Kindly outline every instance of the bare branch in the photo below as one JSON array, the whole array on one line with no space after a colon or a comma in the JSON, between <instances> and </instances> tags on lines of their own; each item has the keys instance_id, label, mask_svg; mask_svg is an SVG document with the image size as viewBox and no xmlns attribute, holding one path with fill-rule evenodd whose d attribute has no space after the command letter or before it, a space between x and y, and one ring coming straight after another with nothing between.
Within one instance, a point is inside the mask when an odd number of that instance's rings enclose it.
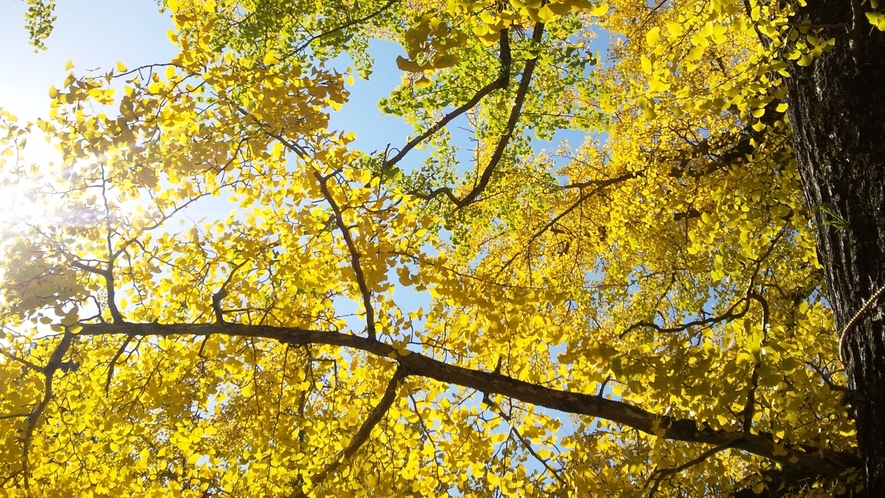
<instances>
[{"instance_id":1,"label":"bare branch","mask_svg":"<svg viewBox=\"0 0 885 498\"><path fill-rule=\"evenodd\" d=\"M108 271L97 267L91 266L88 265L79 261L71 261L71 266L88 272L97 274L105 277Z\"/></svg>"}]
</instances>

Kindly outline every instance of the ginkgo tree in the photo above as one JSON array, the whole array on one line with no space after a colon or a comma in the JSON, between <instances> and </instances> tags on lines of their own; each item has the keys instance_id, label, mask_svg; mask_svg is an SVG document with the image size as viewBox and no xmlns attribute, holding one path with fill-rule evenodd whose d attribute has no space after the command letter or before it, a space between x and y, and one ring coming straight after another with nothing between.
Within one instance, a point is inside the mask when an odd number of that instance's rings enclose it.
<instances>
[{"instance_id":1,"label":"ginkgo tree","mask_svg":"<svg viewBox=\"0 0 885 498\"><path fill-rule=\"evenodd\" d=\"M3 189L22 200L3 221L0 323L0 488L5 496L574 496L878 495L885 479L879 410L884 360L878 299L883 278L881 144L882 94L883 17L876 2L660 1L324 1L168 0L178 56L155 65L82 71L72 64L63 83L49 89L50 112L33 124L0 115ZM328 117L347 104L354 76L371 77L373 39L399 43L402 81L378 106L415 129L410 137L392 136L374 152L357 149L352 131L331 129ZM57 165L28 162L26 139L39 131L60 151ZM583 143L537 146L564 130L583 133ZM201 219L192 214L206 203L232 212ZM612 40L607 54L597 54L590 44L601 34Z\"/></svg>"}]
</instances>

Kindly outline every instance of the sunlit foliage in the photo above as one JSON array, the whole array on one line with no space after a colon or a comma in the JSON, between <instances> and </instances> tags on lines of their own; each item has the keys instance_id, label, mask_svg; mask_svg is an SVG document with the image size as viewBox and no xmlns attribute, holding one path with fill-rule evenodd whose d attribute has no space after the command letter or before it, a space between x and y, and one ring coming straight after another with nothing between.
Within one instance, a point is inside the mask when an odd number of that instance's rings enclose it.
<instances>
[{"instance_id":1,"label":"sunlit foliage","mask_svg":"<svg viewBox=\"0 0 885 498\"><path fill-rule=\"evenodd\" d=\"M128 69L123 61L89 73L71 65L64 84L50 89L51 112L34 124L0 116L3 191L18 196L2 219L2 294L0 300L0 489L4 496L725 496L740 490L778 490L805 496L827 496L857 487L854 425L842 399L844 377L809 220L812 207L803 203L782 100L788 60L806 64L832 44L813 25L792 23L789 4L748 1L387 1L168 1L176 28L168 34L181 51L172 61ZM347 104L354 77L371 75L370 40L397 41L402 81L378 106L414 127L413 137L393 137L382 151L357 150L351 130L330 129L329 116ZM27 160L26 138L39 130L60 151L59 163L34 165ZM452 138L455 127L468 131L471 141Z\"/></svg>"}]
</instances>

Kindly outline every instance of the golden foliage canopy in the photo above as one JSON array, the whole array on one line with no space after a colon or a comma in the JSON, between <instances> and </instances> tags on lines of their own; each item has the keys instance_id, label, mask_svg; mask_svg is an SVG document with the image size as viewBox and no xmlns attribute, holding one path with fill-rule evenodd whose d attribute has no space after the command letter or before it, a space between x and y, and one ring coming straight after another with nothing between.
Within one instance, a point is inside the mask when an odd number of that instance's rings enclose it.
<instances>
[{"instance_id":1,"label":"golden foliage canopy","mask_svg":"<svg viewBox=\"0 0 885 498\"><path fill-rule=\"evenodd\" d=\"M51 110L46 119L24 125L7 113L0 118L3 192L26 191L28 200L2 219L0 321L0 489L5 496L548 496L698 496L781 489L807 496L826 496L856 486L854 424L841 399L844 377L811 230L809 208L803 204L781 100L788 59L806 64L832 44L815 25L791 23L788 4L759 1L515 0L381 1L167 0L180 53L170 61L150 66L70 73L62 86L50 89ZM347 105L352 72L371 74L370 40L399 43L402 81L379 106L414 128L413 137L392 137L380 153L358 150L351 131L330 129L329 115ZM58 164L30 164L26 159L26 138L40 129L62 154ZM584 140L545 148L537 143L567 129ZM228 216L196 219L188 213L204 204L231 211ZM598 35L611 40L605 57L591 48ZM469 130L471 143L452 138L455 125ZM335 66L348 53L355 68Z\"/></svg>"}]
</instances>

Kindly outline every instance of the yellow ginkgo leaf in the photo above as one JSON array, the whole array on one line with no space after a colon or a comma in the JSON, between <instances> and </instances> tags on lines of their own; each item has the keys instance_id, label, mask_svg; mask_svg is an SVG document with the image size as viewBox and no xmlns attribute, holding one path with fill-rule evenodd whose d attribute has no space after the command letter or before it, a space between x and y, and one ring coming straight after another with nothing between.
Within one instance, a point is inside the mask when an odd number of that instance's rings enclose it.
<instances>
[{"instance_id":1,"label":"yellow ginkgo leaf","mask_svg":"<svg viewBox=\"0 0 885 498\"><path fill-rule=\"evenodd\" d=\"M607 13L609 9L609 4L602 4L597 6L591 7L589 10L590 14L594 16L601 16Z\"/></svg>"},{"instance_id":2,"label":"yellow ginkgo leaf","mask_svg":"<svg viewBox=\"0 0 885 498\"><path fill-rule=\"evenodd\" d=\"M403 71L414 72L422 72L421 66L415 62L405 58L401 56L397 56L396 61L397 67Z\"/></svg>"},{"instance_id":3,"label":"yellow ginkgo leaf","mask_svg":"<svg viewBox=\"0 0 885 498\"><path fill-rule=\"evenodd\" d=\"M266 65L271 66L276 64L280 62L275 51L271 50L266 53L263 58L262 62Z\"/></svg>"},{"instance_id":4,"label":"yellow ginkgo leaf","mask_svg":"<svg viewBox=\"0 0 885 498\"><path fill-rule=\"evenodd\" d=\"M415 82L415 87L418 88L425 88L431 85L432 81L425 76L423 76Z\"/></svg>"},{"instance_id":5,"label":"yellow ginkgo leaf","mask_svg":"<svg viewBox=\"0 0 885 498\"><path fill-rule=\"evenodd\" d=\"M660 37L660 27L653 27L646 35L646 40L649 46L654 46L659 41Z\"/></svg>"}]
</instances>

